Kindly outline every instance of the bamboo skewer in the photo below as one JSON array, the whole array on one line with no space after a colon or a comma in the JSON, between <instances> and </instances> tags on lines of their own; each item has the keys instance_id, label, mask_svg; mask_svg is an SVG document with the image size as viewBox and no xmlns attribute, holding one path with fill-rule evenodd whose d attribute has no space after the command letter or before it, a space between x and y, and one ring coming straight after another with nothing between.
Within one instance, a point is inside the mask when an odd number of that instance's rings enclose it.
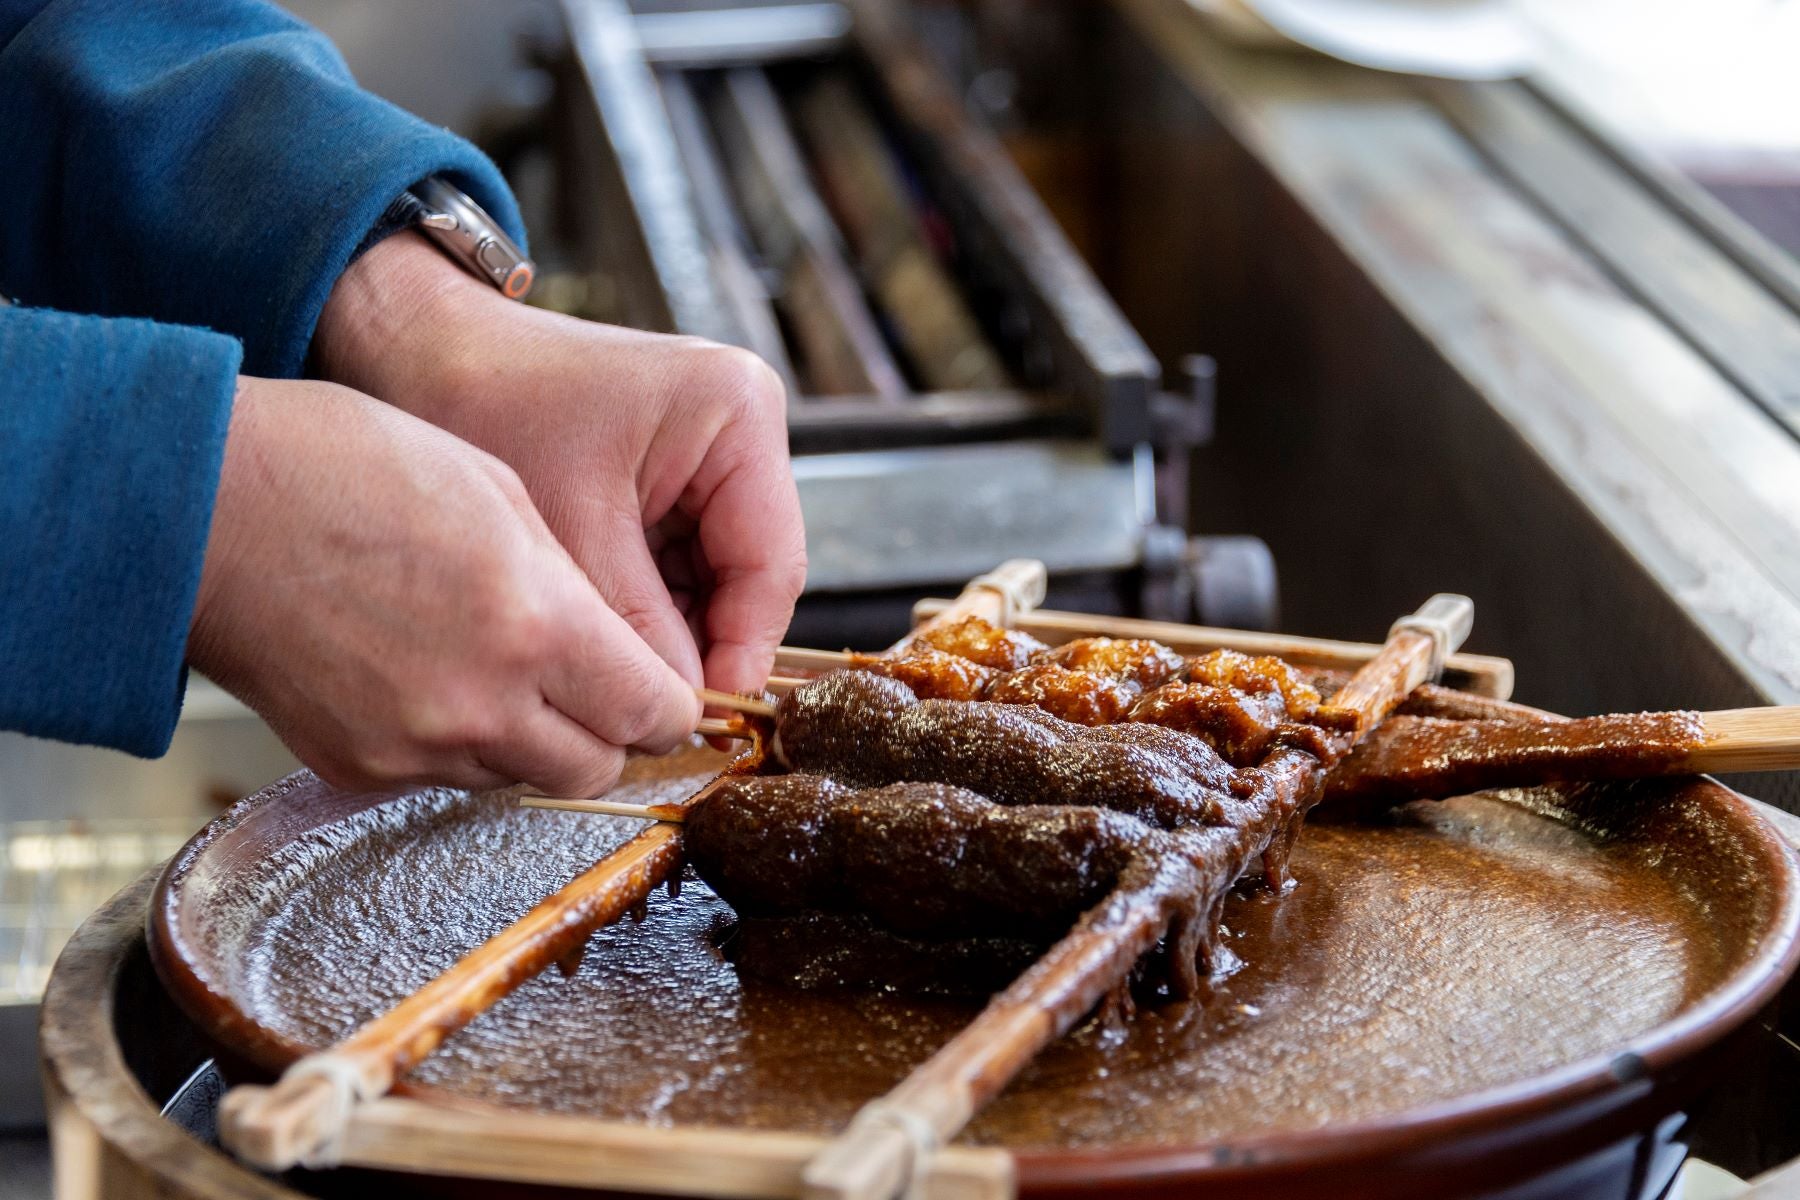
<instances>
[{"instance_id":1,"label":"bamboo skewer","mask_svg":"<svg viewBox=\"0 0 1800 1200\"><path fill-rule=\"evenodd\" d=\"M1329 780L1329 801L1372 803L1384 806L1413 799L1435 799L1496 788L1527 787L1551 782L1637 779L1697 774L1800 769L1800 707L1771 707L1700 713L1649 713L1613 714L1568 720L1546 714L1537 720L1436 721L1428 718L1391 723L1333 770Z\"/></svg>"},{"instance_id":2,"label":"bamboo skewer","mask_svg":"<svg viewBox=\"0 0 1800 1200\"><path fill-rule=\"evenodd\" d=\"M689 806L685 804L648 805L608 800L604 797L582 798L568 798L526 794L519 798L520 807L629 817L646 820L674 823L684 823Z\"/></svg>"},{"instance_id":3,"label":"bamboo skewer","mask_svg":"<svg viewBox=\"0 0 1800 1200\"><path fill-rule=\"evenodd\" d=\"M1723 773L1800 770L1800 706L1774 706L1770 707L1710 711L1700 714L1708 739L1685 760L1684 769L1697 773Z\"/></svg>"},{"instance_id":4,"label":"bamboo skewer","mask_svg":"<svg viewBox=\"0 0 1800 1200\"><path fill-rule=\"evenodd\" d=\"M762 699L701 687L694 690L703 703L715 707L720 707L741 714L769 717L774 716L776 711L775 705Z\"/></svg>"},{"instance_id":5,"label":"bamboo skewer","mask_svg":"<svg viewBox=\"0 0 1800 1200\"><path fill-rule=\"evenodd\" d=\"M1437 749L1421 771L1400 775L1377 770L1340 795L1369 795L1388 800L1436 796L1495 787L1521 786L1567 779L1623 779L1678 775L1800 770L1800 705L1713 711L1698 714L1707 739L1685 757L1618 757L1615 749L1615 722L1647 714L1596 717L1550 725L1559 732L1543 739L1541 750L1534 752L1529 726L1512 725L1495 732L1483 731L1466 746ZM679 806L648 806L597 799L527 796L520 800L526 806L667 821L682 821L686 811ZM1485 739L1507 738L1508 759L1490 769L1493 775L1470 782L1458 773L1482 760ZM726 736L748 736L734 727ZM1401 754L1411 762L1417 755Z\"/></svg>"},{"instance_id":6,"label":"bamboo skewer","mask_svg":"<svg viewBox=\"0 0 1800 1200\"><path fill-rule=\"evenodd\" d=\"M701 718L696 724L695 732L701 736L746 739L750 736L749 731L729 718Z\"/></svg>"},{"instance_id":7,"label":"bamboo skewer","mask_svg":"<svg viewBox=\"0 0 1800 1200\"><path fill-rule=\"evenodd\" d=\"M826 1144L823 1137L776 1131L688 1127L664 1128L552 1113L450 1109L411 1099L388 1097L371 1102L348 1127L341 1146L340 1165L445 1176L634 1193L680 1194L739 1200L781 1200L799 1195L803 1166ZM1004 1149L958 1146L938 1154L921 1183L922 1200L1003 1200L1014 1195L1014 1160Z\"/></svg>"},{"instance_id":8,"label":"bamboo skewer","mask_svg":"<svg viewBox=\"0 0 1800 1200\"><path fill-rule=\"evenodd\" d=\"M221 1143L241 1157L267 1170L334 1163L360 1108L388 1092L396 1080L449 1037L525 981L582 946L594 930L636 907L681 864L681 824L661 819L415 992L332 1048L298 1059L272 1086L242 1085L228 1092L219 1109ZM972 582L939 620L946 622L977 615L1003 625L1041 601L1047 581L1044 565L1032 560L1013 560ZM774 711L769 703L719 692L701 692L706 702ZM723 776L704 787L680 808L699 803L723 781Z\"/></svg>"},{"instance_id":9,"label":"bamboo skewer","mask_svg":"<svg viewBox=\"0 0 1800 1200\"><path fill-rule=\"evenodd\" d=\"M1117 982L1119 964L1134 961L1155 943L1165 918L1159 912L1140 910L1123 921L1080 927L1056 944L955 1037L888 1094L864 1107L846 1130L809 1165L803 1177L808 1200L889 1200L930 1160L933 1148L949 1141L978 1110L1002 1090L1049 1043L1064 1033ZM1385 646L1333 698L1333 703L1357 710L1359 720L1351 743L1382 720L1413 688L1440 673L1446 656L1466 638L1473 607L1465 597L1436 596L1413 616L1396 623ZM1320 764L1304 751L1287 750L1264 762L1263 769L1291 775L1295 787L1315 786Z\"/></svg>"}]
</instances>

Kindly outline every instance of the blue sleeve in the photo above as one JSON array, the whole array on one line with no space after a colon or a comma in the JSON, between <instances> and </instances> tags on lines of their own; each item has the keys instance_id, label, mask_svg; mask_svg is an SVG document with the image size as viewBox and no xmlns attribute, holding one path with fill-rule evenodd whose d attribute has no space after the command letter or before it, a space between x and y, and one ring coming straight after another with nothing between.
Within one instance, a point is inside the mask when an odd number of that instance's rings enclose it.
<instances>
[{"instance_id":1,"label":"blue sleeve","mask_svg":"<svg viewBox=\"0 0 1800 1200\"><path fill-rule=\"evenodd\" d=\"M197 590L240 360L238 343L220 334L132 319L110 319L0 306L0 727L40 736L106 745L148 757L166 750L180 708L188 627Z\"/></svg>"},{"instance_id":2,"label":"blue sleeve","mask_svg":"<svg viewBox=\"0 0 1800 1200\"><path fill-rule=\"evenodd\" d=\"M493 164L474 147L358 88L328 39L261 0L0 0L0 231L0 292L32 305L105 315L142 316L229 333L243 341L245 374L287 378L300 374L320 310L359 242L401 190L429 175L442 174L474 197L523 245L518 207Z\"/></svg>"}]
</instances>

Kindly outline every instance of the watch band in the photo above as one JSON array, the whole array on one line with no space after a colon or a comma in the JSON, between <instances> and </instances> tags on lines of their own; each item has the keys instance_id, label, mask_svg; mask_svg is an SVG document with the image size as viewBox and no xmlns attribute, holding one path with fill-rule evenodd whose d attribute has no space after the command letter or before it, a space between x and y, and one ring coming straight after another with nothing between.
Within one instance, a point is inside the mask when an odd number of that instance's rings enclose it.
<instances>
[{"instance_id":1,"label":"watch band","mask_svg":"<svg viewBox=\"0 0 1800 1200\"><path fill-rule=\"evenodd\" d=\"M355 262L376 245L392 235L417 224L420 216L425 212L425 204L409 191L402 191L384 210L351 255L350 262Z\"/></svg>"}]
</instances>

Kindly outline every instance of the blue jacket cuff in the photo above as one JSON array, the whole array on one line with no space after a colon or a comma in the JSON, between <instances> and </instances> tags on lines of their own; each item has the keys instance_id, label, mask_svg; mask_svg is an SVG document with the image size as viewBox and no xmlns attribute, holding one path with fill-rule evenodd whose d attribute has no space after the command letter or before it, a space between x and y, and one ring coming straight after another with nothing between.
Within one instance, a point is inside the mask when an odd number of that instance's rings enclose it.
<instances>
[{"instance_id":1,"label":"blue jacket cuff","mask_svg":"<svg viewBox=\"0 0 1800 1200\"><path fill-rule=\"evenodd\" d=\"M180 710L188 627L197 592L239 366L240 349L232 339L214 333L129 319L102 319L41 310L0 309L0 536L7 543L0 634L0 726L39 736L104 745L149 757L166 751Z\"/></svg>"}]
</instances>

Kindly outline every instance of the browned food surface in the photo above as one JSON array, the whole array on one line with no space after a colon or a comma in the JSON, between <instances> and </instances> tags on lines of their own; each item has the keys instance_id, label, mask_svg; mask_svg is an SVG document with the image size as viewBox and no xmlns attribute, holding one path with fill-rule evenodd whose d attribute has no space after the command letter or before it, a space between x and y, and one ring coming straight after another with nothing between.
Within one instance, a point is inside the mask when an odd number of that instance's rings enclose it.
<instances>
[{"instance_id":1,"label":"browned food surface","mask_svg":"<svg viewBox=\"0 0 1800 1200\"><path fill-rule=\"evenodd\" d=\"M1190 661L1158 642L1143 639L1081 638L1052 648L972 616L914 642L894 656L852 655L855 668L901 680L922 699L976 700L1028 706L1080 725L1103 725L1129 721L1163 725L1204 739L1232 764L1245 767L1258 761L1279 741L1325 757L1331 753L1328 732L1347 731L1346 713L1321 704L1320 695L1299 671L1280 659L1216 649Z\"/></svg>"},{"instance_id":2,"label":"browned food surface","mask_svg":"<svg viewBox=\"0 0 1800 1200\"><path fill-rule=\"evenodd\" d=\"M744 917L793 917L816 913L866 917L883 933L948 941L1005 936L1046 946L1074 928L1131 926L1162 947L1143 968L1145 987L1185 997L1198 988L1201 968L1216 959L1217 911L1224 892L1268 841L1282 811L1280 804L1227 799L1239 823L1232 828L1164 832L1116 811L1065 804L1005 807L961 788L915 782L858 790L812 774L737 779L719 788L690 814L685 839L692 867ZM1109 986L1122 1005L1130 991L1129 959Z\"/></svg>"},{"instance_id":3,"label":"browned food surface","mask_svg":"<svg viewBox=\"0 0 1800 1200\"><path fill-rule=\"evenodd\" d=\"M1042 652L1036 660L1081 672L1119 681L1143 689L1155 688L1173 678L1187 667L1186 659L1170 648L1151 640L1091 637L1077 639Z\"/></svg>"},{"instance_id":4,"label":"browned food surface","mask_svg":"<svg viewBox=\"0 0 1800 1200\"><path fill-rule=\"evenodd\" d=\"M1134 886L1155 860L1176 857L1171 837L1129 817L1101 809L1064 806L1001 806L967 790L933 783L906 783L859 791L811 774L737 779L722 786L690 815L684 839L691 865L744 916L791 915L812 910L866 914L896 934L975 936L1007 935L1044 941L1059 936L1088 908L1120 886Z\"/></svg>"},{"instance_id":5,"label":"browned food surface","mask_svg":"<svg viewBox=\"0 0 1800 1200\"><path fill-rule=\"evenodd\" d=\"M997 626L974 616L947 625L926 630L914 644L922 643L989 668L1006 671L1024 667L1049 647L1029 634Z\"/></svg>"},{"instance_id":6,"label":"browned food surface","mask_svg":"<svg viewBox=\"0 0 1800 1200\"><path fill-rule=\"evenodd\" d=\"M792 691L778 706L774 756L793 770L827 775L854 787L878 787L905 781L935 782L966 788L1002 805L1080 803L1132 815L1164 829L1217 821L1224 793L1233 783L1233 770L1201 740L1152 725L1080 726L1027 706L920 699L900 681L859 671L839 672Z\"/></svg>"},{"instance_id":7,"label":"browned food surface","mask_svg":"<svg viewBox=\"0 0 1800 1200\"><path fill-rule=\"evenodd\" d=\"M896 656L853 654L850 662L858 669L898 679L922 697L949 700L979 700L991 684L1002 672L929 645L919 644Z\"/></svg>"},{"instance_id":8,"label":"browned food surface","mask_svg":"<svg viewBox=\"0 0 1800 1200\"><path fill-rule=\"evenodd\" d=\"M1290 664L1274 656L1251 656L1220 647L1190 661L1187 676L1193 681L1255 693L1276 693L1280 695L1288 714L1295 719L1302 719L1312 714L1320 705L1321 696Z\"/></svg>"},{"instance_id":9,"label":"browned food surface","mask_svg":"<svg viewBox=\"0 0 1800 1200\"><path fill-rule=\"evenodd\" d=\"M1278 692L1248 692L1201 682L1169 683L1139 698L1129 711L1129 720L1166 727L1203 737L1227 761L1240 767L1255 764L1268 752L1288 714L1283 698Z\"/></svg>"},{"instance_id":10,"label":"browned food surface","mask_svg":"<svg viewBox=\"0 0 1800 1200\"><path fill-rule=\"evenodd\" d=\"M1181 1144L1372 1118L1514 1082L1616 1047L1688 1007L1743 959L1768 899L1748 883L1751 854L1688 788L1634 784L1629 805L1616 789L1566 790L1406 807L1389 826L1308 828L1295 853L1298 885L1284 897L1233 894L1223 910L1231 947L1247 964L1189 1001L1142 1012L1122 1030L1089 1024L1055 1045L970 1127L970 1139L1016 1145ZM735 948L731 911L703 885L690 884L676 900L657 894L644 923L603 930L573 979L546 973L476 1021L417 1071L419 1081L482 1100L632 1120L827 1131L902 1077L974 1014L980 1000L776 984L745 976L719 947ZM220 897L209 925L233 995L261 1022L310 1046L324 1046L399 999L641 827L633 821L518 809L502 800L429 793L359 813L284 847ZM673 799L699 785L700 777L628 787L623 800ZM937 965L953 973L964 960L943 952Z\"/></svg>"},{"instance_id":11,"label":"browned food surface","mask_svg":"<svg viewBox=\"0 0 1800 1200\"><path fill-rule=\"evenodd\" d=\"M981 698L994 703L1031 706L1064 720L1090 726L1116 723L1123 720L1140 690L1128 682L1083 672L1052 662L1042 662L996 676Z\"/></svg>"},{"instance_id":12,"label":"browned food surface","mask_svg":"<svg viewBox=\"0 0 1800 1200\"><path fill-rule=\"evenodd\" d=\"M1697 712L1614 714L1563 721L1454 720L1430 716L1395 716L1375 731L1331 772L1326 790L1332 800L1396 800L1438 797L1491 788L1574 779L1625 779L1671 773L1707 741L1707 728Z\"/></svg>"}]
</instances>

